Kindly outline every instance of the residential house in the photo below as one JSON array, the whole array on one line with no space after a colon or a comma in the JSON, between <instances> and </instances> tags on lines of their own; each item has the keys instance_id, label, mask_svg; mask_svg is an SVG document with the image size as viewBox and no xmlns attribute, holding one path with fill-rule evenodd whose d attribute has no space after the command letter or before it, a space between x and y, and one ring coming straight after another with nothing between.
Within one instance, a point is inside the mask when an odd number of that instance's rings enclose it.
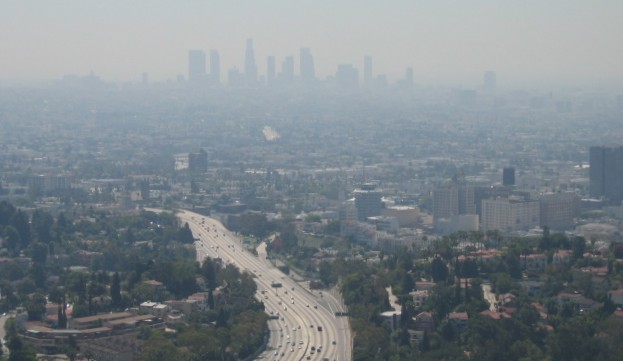
<instances>
[{"instance_id":1,"label":"residential house","mask_svg":"<svg viewBox=\"0 0 623 361\"><path fill-rule=\"evenodd\" d=\"M544 271L547 264L547 256L544 254L531 254L529 255L521 256L521 265L524 270L531 272L540 272Z\"/></svg>"},{"instance_id":2,"label":"residential house","mask_svg":"<svg viewBox=\"0 0 623 361\"><path fill-rule=\"evenodd\" d=\"M553 256L552 263L557 265L560 264L570 264L572 252L569 250L558 250Z\"/></svg>"},{"instance_id":3,"label":"residential house","mask_svg":"<svg viewBox=\"0 0 623 361\"><path fill-rule=\"evenodd\" d=\"M462 332L466 330L468 326L469 318L467 312L451 312L448 316L448 323L454 325L459 332Z\"/></svg>"},{"instance_id":4,"label":"residential house","mask_svg":"<svg viewBox=\"0 0 623 361\"><path fill-rule=\"evenodd\" d=\"M416 308L418 308L422 307L425 302L430 298L430 294L428 290L417 290L409 293L409 294L412 298L414 304Z\"/></svg>"},{"instance_id":5,"label":"residential house","mask_svg":"<svg viewBox=\"0 0 623 361\"><path fill-rule=\"evenodd\" d=\"M619 289L617 290L613 290L608 292L608 296L613 303L618 306L623 306L623 289Z\"/></svg>"},{"instance_id":6,"label":"residential house","mask_svg":"<svg viewBox=\"0 0 623 361\"><path fill-rule=\"evenodd\" d=\"M425 311L420 313L413 318L415 323L415 328L416 330L425 331L434 331L435 329L435 324L434 319L432 315L432 313L428 312Z\"/></svg>"}]
</instances>

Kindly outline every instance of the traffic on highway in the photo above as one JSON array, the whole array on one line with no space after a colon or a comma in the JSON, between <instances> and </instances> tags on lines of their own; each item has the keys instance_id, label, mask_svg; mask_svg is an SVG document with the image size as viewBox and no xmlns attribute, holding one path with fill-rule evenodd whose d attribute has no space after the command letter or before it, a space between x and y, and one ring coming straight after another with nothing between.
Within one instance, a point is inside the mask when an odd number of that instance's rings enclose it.
<instances>
[{"instance_id":1,"label":"traffic on highway","mask_svg":"<svg viewBox=\"0 0 623 361\"><path fill-rule=\"evenodd\" d=\"M337 311L344 311L339 301L329 294L310 290L306 283L298 283L278 270L266 257L265 243L258 248L256 256L244 248L239 238L229 231L218 221L190 211L180 211L177 215L183 223L188 223L195 239L197 259L201 263L206 257L220 258L222 262L234 264L242 271L247 271L253 275L258 289L256 297L264 303L266 311L270 318L268 324L270 336L266 349L257 359L282 360L305 360L342 361L351 359L351 331L346 317L335 316Z\"/></svg>"}]
</instances>

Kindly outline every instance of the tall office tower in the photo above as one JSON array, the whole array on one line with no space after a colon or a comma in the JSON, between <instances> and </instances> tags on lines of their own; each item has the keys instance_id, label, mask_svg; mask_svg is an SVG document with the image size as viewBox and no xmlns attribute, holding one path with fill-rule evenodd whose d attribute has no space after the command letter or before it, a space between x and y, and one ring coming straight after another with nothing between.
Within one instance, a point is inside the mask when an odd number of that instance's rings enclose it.
<instances>
[{"instance_id":1,"label":"tall office tower","mask_svg":"<svg viewBox=\"0 0 623 361\"><path fill-rule=\"evenodd\" d=\"M446 184L433 190L433 214L435 223L442 218L449 218L454 215L477 214L476 201L476 192L475 187L462 182L458 182L454 181Z\"/></svg>"},{"instance_id":2,"label":"tall office tower","mask_svg":"<svg viewBox=\"0 0 623 361\"><path fill-rule=\"evenodd\" d=\"M200 149L198 153L189 153L188 158L188 167L189 171L194 172L207 172L207 154L204 149Z\"/></svg>"},{"instance_id":3,"label":"tall office tower","mask_svg":"<svg viewBox=\"0 0 623 361\"><path fill-rule=\"evenodd\" d=\"M605 195L605 147L594 146L589 148L589 192L591 197L599 198Z\"/></svg>"},{"instance_id":4,"label":"tall office tower","mask_svg":"<svg viewBox=\"0 0 623 361\"><path fill-rule=\"evenodd\" d=\"M294 79L294 60L293 56L287 56L283 62L282 63L280 78L284 83L291 83Z\"/></svg>"},{"instance_id":5,"label":"tall office tower","mask_svg":"<svg viewBox=\"0 0 623 361\"><path fill-rule=\"evenodd\" d=\"M221 71L220 66L220 57L218 51L214 49L210 51L210 78L212 83L215 84L220 84L221 78L220 80L221 74L220 76Z\"/></svg>"},{"instance_id":6,"label":"tall office tower","mask_svg":"<svg viewBox=\"0 0 623 361\"><path fill-rule=\"evenodd\" d=\"M358 69L354 68L352 64L340 64L335 75L335 79L337 84L340 88L352 90L358 89L359 85L359 78Z\"/></svg>"},{"instance_id":7,"label":"tall office tower","mask_svg":"<svg viewBox=\"0 0 623 361\"><path fill-rule=\"evenodd\" d=\"M301 81L305 84L309 84L315 80L315 73L314 62L313 57L309 48L300 48L300 75Z\"/></svg>"},{"instance_id":8,"label":"tall office tower","mask_svg":"<svg viewBox=\"0 0 623 361\"><path fill-rule=\"evenodd\" d=\"M450 184L437 188L433 192L433 218L435 222L443 218L449 218L450 216L459 214L459 199L458 188L453 184Z\"/></svg>"},{"instance_id":9,"label":"tall office tower","mask_svg":"<svg viewBox=\"0 0 623 361\"><path fill-rule=\"evenodd\" d=\"M372 85L372 57L370 56L365 56L364 59L364 67L363 82L363 86L366 88L370 88Z\"/></svg>"},{"instance_id":10,"label":"tall office tower","mask_svg":"<svg viewBox=\"0 0 623 361\"><path fill-rule=\"evenodd\" d=\"M253 40L248 38L246 43L245 62L245 75L248 85L254 85L257 81L257 67L255 62L253 44Z\"/></svg>"},{"instance_id":11,"label":"tall office tower","mask_svg":"<svg viewBox=\"0 0 623 361\"><path fill-rule=\"evenodd\" d=\"M414 84L414 75L413 68L409 67L408 67L405 72L405 84L408 89L412 88Z\"/></svg>"},{"instance_id":12,"label":"tall office tower","mask_svg":"<svg viewBox=\"0 0 623 361\"><path fill-rule=\"evenodd\" d=\"M485 91L490 92L494 92L496 89L496 73L493 71L487 71L484 73L483 80L483 87Z\"/></svg>"},{"instance_id":13,"label":"tall office tower","mask_svg":"<svg viewBox=\"0 0 623 361\"><path fill-rule=\"evenodd\" d=\"M512 193L513 189L509 187L492 186L478 186L474 188L474 200L476 212L482 220L482 201L485 199L495 199L501 197L509 197Z\"/></svg>"},{"instance_id":14,"label":"tall office tower","mask_svg":"<svg viewBox=\"0 0 623 361\"><path fill-rule=\"evenodd\" d=\"M189 50L188 57L188 79L189 83L196 84L200 84L205 79L206 71L206 56L204 51L200 50Z\"/></svg>"},{"instance_id":15,"label":"tall office tower","mask_svg":"<svg viewBox=\"0 0 623 361\"><path fill-rule=\"evenodd\" d=\"M541 195L539 199L540 205L540 212L541 226L544 227L546 226L553 230L563 231L572 228L574 224L574 218L579 215L579 210L580 198L573 192L565 192L561 193L548 193Z\"/></svg>"},{"instance_id":16,"label":"tall office tower","mask_svg":"<svg viewBox=\"0 0 623 361\"><path fill-rule=\"evenodd\" d=\"M504 168L503 169L503 186L514 186L515 184L515 168L513 167L506 167Z\"/></svg>"},{"instance_id":17,"label":"tall office tower","mask_svg":"<svg viewBox=\"0 0 623 361\"><path fill-rule=\"evenodd\" d=\"M355 202L355 206L357 210L357 217L359 221L365 221L369 217L381 215L383 205L381 200L382 194L380 190L377 190L375 185L371 183L366 183L361 186L361 188L354 191Z\"/></svg>"},{"instance_id":18,"label":"tall office tower","mask_svg":"<svg viewBox=\"0 0 623 361\"><path fill-rule=\"evenodd\" d=\"M539 201L512 197L508 198L488 199L482 200L482 214L481 223L483 231L496 230L507 232L519 230L526 230L540 226L540 205Z\"/></svg>"},{"instance_id":19,"label":"tall office tower","mask_svg":"<svg viewBox=\"0 0 623 361\"><path fill-rule=\"evenodd\" d=\"M274 84L275 80L276 69L275 58L274 56L268 56L267 59L267 69L266 76L267 84L270 85Z\"/></svg>"},{"instance_id":20,"label":"tall office tower","mask_svg":"<svg viewBox=\"0 0 623 361\"><path fill-rule=\"evenodd\" d=\"M590 163L589 176L590 183L589 188L590 195L593 197L603 197L608 200L615 203L620 203L623 199L623 146L619 147L609 147L595 146L590 148L589 153L589 161Z\"/></svg>"},{"instance_id":21,"label":"tall office tower","mask_svg":"<svg viewBox=\"0 0 623 361\"><path fill-rule=\"evenodd\" d=\"M459 214L463 215L466 214L476 214L477 210L476 209L475 198L476 196L475 187L471 185L463 184L458 184L459 209Z\"/></svg>"},{"instance_id":22,"label":"tall office tower","mask_svg":"<svg viewBox=\"0 0 623 361\"><path fill-rule=\"evenodd\" d=\"M234 67L228 71L228 85L232 87L239 87L244 86L246 82L246 78L245 75L240 72L238 68Z\"/></svg>"}]
</instances>

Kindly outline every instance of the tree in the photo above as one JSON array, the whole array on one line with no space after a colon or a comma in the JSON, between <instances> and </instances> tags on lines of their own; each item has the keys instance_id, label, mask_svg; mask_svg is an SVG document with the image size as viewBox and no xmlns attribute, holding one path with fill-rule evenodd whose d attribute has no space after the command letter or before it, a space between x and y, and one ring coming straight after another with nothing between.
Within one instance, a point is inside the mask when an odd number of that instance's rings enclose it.
<instances>
[{"instance_id":1,"label":"tree","mask_svg":"<svg viewBox=\"0 0 623 361\"><path fill-rule=\"evenodd\" d=\"M30 255L34 263L42 265L45 264L47 258L48 252L48 245L40 242L34 242L30 247Z\"/></svg>"},{"instance_id":2,"label":"tree","mask_svg":"<svg viewBox=\"0 0 623 361\"><path fill-rule=\"evenodd\" d=\"M288 227L288 229L280 234L281 243L284 250L288 251L292 251L294 248L298 246L298 239L296 235L294 230Z\"/></svg>"},{"instance_id":3,"label":"tree","mask_svg":"<svg viewBox=\"0 0 623 361\"><path fill-rule=\"evenodd\" d=\"M423 336L423 337L419 345L419 348L421 352L427 352L429 349L430 351L430 342L429 338L428 331L425 330Z\"/></svg>"},{"instance_id":4,"label":"tree","mask_svg":"<svg viewBox=\"0 0 623 361\"><path fill-rule=\"evenodd\" d=\"M334 277L333 267L332 263L324 261L318 265L318 271L320 280L326 285L328 286L333 284L336 280L335 275Z\"/></svg>"},{"instance_id":5,"label":"tree","mask_svg":"<svg viewBox=\"0 0 623 361\"><path fill-rule=\"evenodd\" d=\"M584 237L578 237L580 236L573 238L572 245L573 260L577 260L578 259L583 258L583 255L586 249L586 241Z\"/></svg>"},{"instance_id":6,"label":"tree","mask_svg":"<svg viewBox=\"0 0 623 361\"><path fill-rule=\"evenodd\" d=\"M247 236L249 235L253 235L260 238L263 238L268 235L271 230L271 225L264 214L256 213L243 213L240 217L240 233Z\"/></svg>"},{"instance_id":7,"label":"tree","mask_svg":"<svg viewBox=\"0 0 623 361\"><path fill-rule=\"evenodd\" d=\"M20 244L21 242L21 237L19 233L15 227L9 225L4 228L3 233L7 247L11 256L15 256L19 255Z\"/></svg>"},{"instance_id":8,"label":"tree","mask_svg":"<svg viewBox=\"0 0 623 361\"><path fill-rule=\"evenodd\" d=\"M111 300L113 307L117 308L121 306L122 301L121 294L120 277L118 272L115 272L112 279L112 283L110 288L110 292Z\"/></svg>"},{"instance_id":9,"label":"tree","mask_svg":"<svg viewBox=\"0 0 623 361\"><path fill-rule=\"evenodd\" d=\"M47 276L46 271L43 265L39 263L34 263L31 267L29 271L29 274L32 280L37 288L42 289L45 287L45 283Z\"/></svg>"},{"instance_id":10,"label":"tree","mask_svg":"<svg viewBox=\"0 0 623 361\"><path fill-rule=\"evenodd\" d=\"M214 290L217 286L217 274L220 269L220 265L215 261L212 258L206 257L203 262L201 266L200 272L206 281L206 285L209 290Z\"/></svg>"},{"instance_id":11,"label":"tree","mask_svg":"<svg viewBox=\"0 0 623 361\"><path fill-rule=\"evenodd\" d=\"M58 308L57 312L58 318L58 328L61 329L65 329L67 326L67 317L65 311L65 305L59 305Z\"/></svg>"},{"instance_id":12,"label":"tree","mask_svg":"<svg viewBox=\"0 0 623 361\"><path fill-rule=\"evenodd\" d=\"M40 242L47 244L52 240L52 228L54 224L53 216L42 210L38 209L33 212L31 221L34 232L35 230L36 239Z\"/></svg>"},{"instance_id":13,"label":"tree","mask_svg":"<svg viewBox=\"0 0 623 361\"><path fill-rule=\"evenodd\" d=\"M214 297L213 292L214 291L210 290L208 292L208 306L210 310L213 310L215 307L215 301Z\"/></svg>"},{"instance_id":14,"label":"tree","mask_svg":"<svg viewBox=\"0 0 623 361\"><path fill-rule=\"evenodd\" d=\"M9 350L9 361L36 361L36 356L35 351L31 348L24 345L18 334L17 326L15 318L9 318L5 324L5 328L6 336L5 334L6 345Z\"/></svg>"},{"instance_id":15,"label":"tree","mask_svg":"<svg viewBox=\"0 0 623 361\"><path fill-rule=\"evenodd\" d=\"M34 293L26 303L26 308L28 315L28 319L31 321L39 321L45 313L45 307L46 301L45 296L39 293Z\"/></svg>"},{"instance_id":16,"label":"tree","mask_svg":"<svg viewBox=\"0 0 623 361\"><path fill-rule=\"evenodd\" d=\"M0 204L0 225L8 225L10 224L10 220L16 212L16 208L10 203L5 201L1 201Z\"/></svg>"},{"instance_id":17,"label":"tree","mask_svg":"<svg viewBox=\"0 0 623 361\"><path fill-rule=\"evenodd\" d=\"M55 225L55 230L57 234L57 237L59 237L63 234L69 233L70 229L70 223L67 219L64 213L65 212L61 212L57 218Z\"/></svg>"},{"instance_id":18,"label":"tree","mask_svg":"<svg viewBox=\"0 0 623 361\"><path fill-rule=\"evenodd\" d=\"M550 349L552 360L588 360L593 359L593 356L598 354L599 350L596 343L592 340L595 332L594 321L587 317L575 317L569 319L564 322L557 328L555 333L550 334L548 338L547 343Z\"/></svg>"},{"instance_id":19,"label":"tree","mask_svg":"<svg viewBox=\"0 0 623 361\"><path fill-rule=\"evenodd\" d=\"M184 226L179 229L177 239L180 243L187 244L193 244L194 240L194 237L192 231L191 231L188 223L185 223Z\"/></svg>"},{"instance_id":20,"label":"tree","mask_svg":"<svg viewBox=\"0 0 623 361\"><path fill-rule=\"evenodd\" d=\"M23 249L29 245L31 241L31 233L29 220L26 214L23 211L19 210L15 213L14 213L9 222L18 232L20 235L20 239L22 243L20 248Z\"/></svg>"},{"instance_id":21,"label":"tree","mask_svg":"<svg viewBox=\"0 0 623 361\"><path fill-rule=\"evenodd\" d=\"M174 344L159 333L152 333L152 335L145 345L143 352L140 359L142 361L160 361L162 360L179 361L191 359L184 351L180 351Z\"/></svg>"},{"instance_id":22,"label":"tree","mask_svg":"<svg viewBox=\"0 0 623 361\"><path fill-rule=\"evenodd\" d=\"M441 258L437 257L435 257L431 263L431 274L434 281L435 282L439 282L446 281L448 277L448 270L446 265L442 260Z\"/></svg>"}]
</instances>

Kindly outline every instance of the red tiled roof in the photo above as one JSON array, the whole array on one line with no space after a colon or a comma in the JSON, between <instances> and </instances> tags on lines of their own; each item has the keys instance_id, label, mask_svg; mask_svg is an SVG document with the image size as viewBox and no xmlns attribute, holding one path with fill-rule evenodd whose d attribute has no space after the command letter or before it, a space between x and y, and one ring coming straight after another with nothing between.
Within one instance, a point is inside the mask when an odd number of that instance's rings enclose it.
<instances>
[{"instance_id":1,"label":"red tiled roof","mask_svg":"<svg viewBox=\"0 0 623 361\"><path fill-rule=\"evenodd\" d=\"M448 317L448 319L452 319L467 320L469 319L467 312L451 312Z\"/></svg>"}]
</instances>

